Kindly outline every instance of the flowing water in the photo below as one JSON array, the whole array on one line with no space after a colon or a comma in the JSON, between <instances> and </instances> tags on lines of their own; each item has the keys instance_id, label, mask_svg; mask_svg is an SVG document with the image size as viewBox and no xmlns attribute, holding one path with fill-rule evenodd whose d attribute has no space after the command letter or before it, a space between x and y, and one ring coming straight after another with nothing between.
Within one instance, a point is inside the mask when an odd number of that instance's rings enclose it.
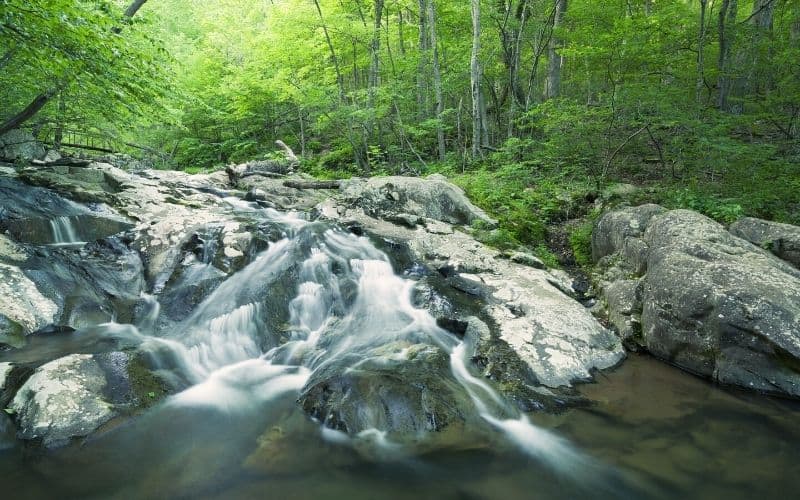
<instances>
[{"instance_id":1,"label":"flowing water","mask_svg":"<svg viewBox=\"0 0 800 500\"><path fill-rule=\"evenodd\" d=\"M82 242L78 236L71 217L67 216L61 216L51 219L49 223L51 228L51 230L54 244L59 245L82 243Z\"/></svg>"},{"instance_id":2,"label":"flowing water","mask_svg":"<svg viewBox=\"0 0 800 500\"><path fill-rule=\"evenodd\" d=\"M239 271L228 277L180 323L162 322L159 295L143 295L144 311L133 326L110 323L75 333L123 340L145 352L160 375L180 391L138 417L112 423L83 443L44 453L16 445L0 446L0 488L5 498L525 498L744 498L758 494L764 498L800 487L800 409L797 404L726 392L649 359L634 356L620 368L581 388L597 405L556 415L523 415L469 368L472 345L439 328L431 315L411 303L415 282L395 274L388 257L368 240L327 225L229 200L235 210L262 218L279 229L280 237ZM377 366L398 368L420 352L421 346L446 353L450 370L439 375L457 386L490 436L489 443L417 456L407 443L396 442L382 415L365 406L359 418L368 425L351 437L303 415L296 401L306 383L334 369L353 374ZM186 264L183 280L207 275L211 267L209 255ZM53 221L53 237L63 243L76 239L68 221ZM289 288L289 301L270 300L276 290ZM8 424L0 417L0 437Z\"/></svg>"}]
</instances>

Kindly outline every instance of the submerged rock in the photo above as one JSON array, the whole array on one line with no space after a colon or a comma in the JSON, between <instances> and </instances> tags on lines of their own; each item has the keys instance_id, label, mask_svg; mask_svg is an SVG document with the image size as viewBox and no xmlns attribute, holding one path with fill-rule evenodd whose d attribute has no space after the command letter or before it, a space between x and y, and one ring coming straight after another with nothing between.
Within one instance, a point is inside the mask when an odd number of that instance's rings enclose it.
<instances>
[{"instance_id":1,"label":"submerged rock","mask_svg":"<svg viewBox=\"0 0 800 500\"><path fill-rule=\"evenodd\" d=\"M611 319L622 332L627 328L627 321L641 317L641 335L631 328L630 335L651 353L689 371L722 383L782 395L800 397L800 271L760 248L729 233L719 224L695 212L684 210L666 211L656 206L643 206L610 213L600 219L593 235L594 256L606 270L600 281ZM642 276L641 283L618 281L631 276Z\"/></svg>"}]
</instances>

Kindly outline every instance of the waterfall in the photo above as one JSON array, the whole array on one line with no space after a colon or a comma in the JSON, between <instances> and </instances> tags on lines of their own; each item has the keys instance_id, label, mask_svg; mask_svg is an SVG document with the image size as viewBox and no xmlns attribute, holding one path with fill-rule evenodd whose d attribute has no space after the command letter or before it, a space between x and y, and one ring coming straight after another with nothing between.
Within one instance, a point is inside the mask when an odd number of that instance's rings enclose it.
<instances>
[{"instance_id":1,"label":"waterfall","mask_svg":"<svg viewBox=\"0 0 800 500\"><path fill-rule=\"evenodd\" d=\"M531 423L518 409L504 400L486 381L470 373L468 363L473 347L437 326L435 318L411 303L415 282L395 274L387 256L366 238L267 209L258 211L266 220L283 228L285 237L258 255L244 268L230 276L195 309L191 317L157 337L146 336L157 350L169 352L172 361L163 364L181 371L190 386L171 400L171 404L212 406L225 411L236 411L290 393L294 398L316 372L346 362L345 372L358 369L364 359L354 359L354 353L380 353L369 357L369 362L390 366L407 361L411 347L420 344L439 349L449 356L451 376L474 404L474 409L490 429L495 429L522 451L561 472L586 465L589 461L558 436ZM384 429L374 427L349 438L328 429L322 434L337 441L364 440L391 452L399 445L391 442ZM291 282L290 296L280 303L269 302L276 284L284 288ZM265 319L282 309L287 318L278 331ZM281 338L265 349L265 338ZM145 322L150 329L155 322L151 316ZM236 210L248 210L248 206L237 203Z\"/></svg>"},{"instance_id":2,"label":"waterfall","mask_svg":"<svg viewBox=\"0 0 800 500\"><path fill-rule=\"evenodd\" d=\"M66 244L83 243L78 237L70 217L68 216L59 216L49 220L54 244Z\"/></svg>"}]
</instances>

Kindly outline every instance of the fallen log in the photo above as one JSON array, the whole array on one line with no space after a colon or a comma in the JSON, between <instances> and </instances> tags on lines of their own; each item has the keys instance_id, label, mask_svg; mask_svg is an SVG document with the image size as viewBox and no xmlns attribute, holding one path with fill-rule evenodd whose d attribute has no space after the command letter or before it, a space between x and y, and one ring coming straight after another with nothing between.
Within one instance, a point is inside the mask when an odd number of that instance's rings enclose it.
<instances>
[{"instance_id":1,"label":"fallen log","mask_svg":"<svg viewBox=\"0 0 800 500\"><path fill-rule=\"evenodd\" d=\"M336 180L324 180L320 181L316 180L305 181L299 180L287 180L282 183L286 187L301 189L339 189L342 181Z\"/></svg>"}]
</instances>

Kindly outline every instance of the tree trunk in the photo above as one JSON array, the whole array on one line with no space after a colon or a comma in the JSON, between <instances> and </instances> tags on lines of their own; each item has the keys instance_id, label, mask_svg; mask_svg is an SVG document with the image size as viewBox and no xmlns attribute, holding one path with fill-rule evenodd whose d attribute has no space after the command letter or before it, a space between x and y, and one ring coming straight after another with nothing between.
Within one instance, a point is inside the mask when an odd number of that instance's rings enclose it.
<instances>
[{"instance_id":1,"label":"tree trunk","mask_svg":"<svg viewBox=\"0 0 800 500\"><path fill-rule=\"evenodd\" d=\"M370 51L371 61L368 79L368 105L373 110L375 102L375 95L379 81L380 59L380 45L384 0L375 0L374 7L375 5L374 21L372 39L370 45Z\"/></svg>"},{"instance_id":2,"label":"tree trunk","mask_svg":"<svg viewBox=\"0 0 800 500\"><path fill-rule=\"evenodd\" d=\"M718 16L718 32L719 44L718 67L719 76L718 79L718 108L723 111L735 112L738 104L732 105L729 101L734 85L735 78L732 74L731 61L732 46L733 46L735 34L735 27L738 5L737 0L722 0L722 2Z\"/></svg>"},{"instance_id":3,"label":"tree trunk","mask_svg":"<svg viewBox=\"0 0 800 500\"><path fill-rule=\"evenodd\" d=\"M481 19L480 0L471 0L472 26L473 35L470 76L471 84L472 108L473 127L472 134L472 154L473 158L477 158L482 155L483 135L483 125L482 120L484 113L483 97L481 89L482 71L479 58L480 52Z\"/></svg>"},{"instance_id":4,"label":"tree trunk","mask_svg":"<svg viewBox=\"0 0 800 500\"><path fill-rule=\"evenodd\" d=\"M702 101L702 93L704 85L704 76L705 70L704 66L705 58L705 45L706 27L705 22L708 0L699 0L700 4L700 15L699 24L698 47L697 70L696 93L696 99L698 107L698 114Z\"/></svg>"},{"instance_id":5,"label":"tree trunk","mask_svg":"<svg viewBox=\"0 0 800 500\"><path fill-rule=\"evenodd\" d=\"M63 140L63 125L65 121L66 109L66 101L64 95L64 91L59 93L57 122L54 137L53 146L56 151L60 150Z\"/></svg>"},{"instance_id":6,"label":"tree trunk","mask_svg":"<svg viewBox=\"0 0 800 500\"><path fill-rule=\"evenodd\" d=\"M436 102L437 132L438 155L440 161L444 162L446 157L446 148L444 132L442 121L442 116L444 112L444 103L443 92L439 59L438 43L436 29L436 17L434 0L429 0L427 7L427 20L429 31L430 46L432 47L432 60L433 82Z\"/></svg>"},{"instance_id":7,"label":"tree trunk","mask_svg":"<svg viewBox=\"0 0 800 500\"><path fill-rule=\"evenodd\" d=\"M418 116L420 120L424 120L429 117L428 94L427 88L428 60L428 45L429 41L427 23L427 6L428 0L419 0L419 35L418 50L417 85L417 104Z\"/></svg>"},{"instance_id":8,"label":"tree trunk","mask_svg":"<svg viewBox=\"0 0 800 500\"><path fill-rule=\"evenodd\" d=\"M125 10L124 16L128 18L132 18L146 2L148 0L134 0L130 6Z\"/></svg>"},{"instance_id":9,"label":"tree trunk","mask_svg":"<svg viewBox=\"0 0 800 500\"><path fill-rule=\"evenodd\" d=\"M545 99L551 99L558 96L560 92L561 80L561 72L564 62L564 58L558 54L557 50L560 48L562 42L554 33L551 37L548 49L548 72L545 84ZM553 18L553 25L552 27L554 32L560 28L567 8L567 0L555 0L555 14Z\"/></svg>"},{"instance_id":10,"label":"tree trunk","mask_svg":"<svg viewBox=\"0 0 800 500\"><path fill-rule=\"evenodd\" d=\"M67 81L58 86L51 88L39 95L35 97L33 101L21 111L0 125L0 136L9 131L19 127L35 116L52 98L68 85L69 81ZM124 14L125 18L132 18L145 3L148 0L134 0L132 4L127 8ZM119 32L119 27L114 30Z\"/></svg>"},{"instance_id":11,"label":"tree trunk","mask_svg":"<svg viewBox=\"0 0 800 500\"><path fill-rule=\"evenodd\" d=\"M522 0L516 11L516 16L518 21L518 25L513 32L513 45L511 51L511 56L509 62L509 85L511 96L509 107L507 130L507 137L511 139L514 135L514 125L518 108L524 104L525 97L519 84L519 70L521 58L521 49L523 36L527 20L528 0Z\"/></svg>"},{"instance_id":12,"label":"tree trunk","mask_svg":"<svg viewBox=\"0 0 800 500\"><path fill-rule=\"evenodd\" d=\"M747 48L752 52L747 63L750 67L746 77L745 90L747 94L758 94L763 90L768 90L773 87L771 61L771 47L765 47L765 42L771 38L773 29L774 9L776 0L754 0L752 11L749 21L752 27L752 36Z\"/></svg>"}]
</instances>

